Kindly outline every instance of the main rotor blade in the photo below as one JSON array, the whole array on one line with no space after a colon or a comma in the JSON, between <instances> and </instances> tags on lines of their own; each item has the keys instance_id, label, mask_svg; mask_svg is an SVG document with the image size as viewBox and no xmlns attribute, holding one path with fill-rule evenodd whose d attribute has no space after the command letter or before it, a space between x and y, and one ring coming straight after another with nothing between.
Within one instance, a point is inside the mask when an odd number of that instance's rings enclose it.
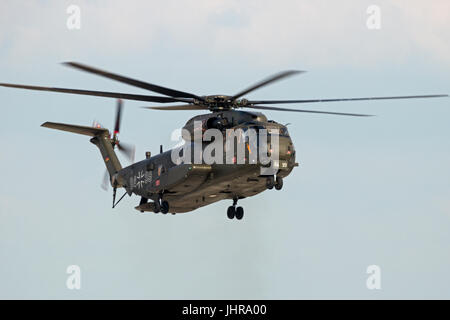
<instances>
[{"instance_id":1,"label":"main rotor blade","mask_svg":"<svg viewBox=\"0 0 450 320\"><path fill-rule=\"evenodd\" d=\"M164 106L157 106L141 107L146 109L163 110L208 110L208 107L191 104L186 104L182 105Z\"/></svg>"},{"instance_id":2,"label":"main rotor blade","mask_svg":"<svg viewBox=\"0 0 450 320\"><path fill-rule=\"evenodd\" d=\"M274 82L293 75L306 72L307 71L289 70L288 71L284 71L271 76L263 80L244 90L236 94L232 97L231 96L231 100L235 100L240 97L250 92L267 85Z\"/></svg>"},{"instance_id":3,"label":"main rotor blade","mask_svg":"<svg viewBox=\"0 0 450 320\"><path fill-rule=\"evenodd\" d=\"M102 70L94 68L89 66L74 62L64 62L63 64L67 66L73 67L87 72L95 74L115 80L124 83L137 87L158 93L168 96L172 97L189 98L193 98L201 100L201 98L194 94L176 90L156 85L149 83L115 74Z\"/></svg>"},{"instance_id":4,"label":"main rotor blade","mask_svg":"<svg viewBox=\"0 0 450 320\"><path fill-rule=\"evenodd\" d=\"M249 104L274 104L297 103L307 103L328 102L351 101L375 100L403 99L426 98L448 97L448 94L438 94L436 95L426 95L404 96L377 97L352 98L325 99L321 99L299 100L266 100L248 101Z\"/></svg>"},{"instance_id":5,"label":"main rotor blade","mask_svg":"<svg viewBox=\"0 0 450 320\"><path fill-rule=\"evenodd\" d=\"M96 96L125 99L128 100L132 100L154 102L162 103L173 102L189 102L193 99L174 98L144 95L132 94L113 92L95 91L63 88L47 87L15 84L1 83L0 82L0 86L7 87L24 89L41 91L45 91L65 93L74 94Z\"/></svg>"},{"instance_id":6,"label":"main rotor blade","mask_svg":"<svg viewBox=\"0 0 450 320\"><path fill-rule=\"evenodd\" d=\"M282 108L265 106L253 105L255 106L245 106L245 108L258 109L266 110L285 111L299 112L308 113L328 114L335 115L350 116L365 117L369 117L374 115L363 114L345 113L322 111L320 111L306 110Z\"/></svg>"}]
</instances>

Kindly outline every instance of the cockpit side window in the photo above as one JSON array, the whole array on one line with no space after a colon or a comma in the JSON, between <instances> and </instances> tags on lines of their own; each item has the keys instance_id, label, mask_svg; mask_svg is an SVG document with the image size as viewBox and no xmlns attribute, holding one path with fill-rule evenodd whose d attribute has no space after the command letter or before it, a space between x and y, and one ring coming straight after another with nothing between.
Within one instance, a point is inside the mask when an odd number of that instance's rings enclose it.
<instances>
[{"instance_id":1,"label":"cockpit side window","mask_svg":"<svg viewBox=\"0 0 450 320\"><path fill-rule=\"evenodd\" d=\"M276 127L272 128L267 128L268 134L274 135L285 136L289 136L289 133L286 127Z\"/></svg>"},{"instance_id":2,"label":"cockpit side window","mask_svg":"<svg viewBox=\"0 0 450 320\"><path fill-rule=\"evenodd\" d=\"M281 129L280 127L280 135L283 136L289 136L289 133L286 127L282 127Z\"/></svg>"}]
</instances>

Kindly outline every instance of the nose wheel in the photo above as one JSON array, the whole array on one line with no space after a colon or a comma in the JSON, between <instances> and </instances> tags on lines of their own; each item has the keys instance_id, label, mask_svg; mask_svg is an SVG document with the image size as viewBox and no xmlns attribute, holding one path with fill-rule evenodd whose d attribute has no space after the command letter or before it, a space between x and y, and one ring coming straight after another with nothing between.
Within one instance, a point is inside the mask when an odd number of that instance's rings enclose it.
<instances>
[{"instance_id":1,"label":"nose wheel","mask_svg":"<svg viewBox=\"0 0 450 320\"><path fill-rule=\"evenodd\" d=\"M282 177L277 176L275 182L275 189L277 190L281 190L283 186L283 181Z\"/></svg>"},{"instance_id":2,"label":"nose wheel","mask_svg":"<svg viewBox=\"0 0 450 320\"><path fill-rule=\"evenodd\" d=\"M270 176L268 177L267 177L266 181L266 185L267 189L271 190L271 188L272 190L275 184L274 177L275 176Z\"/></svg>"},{"instance_id":3,"label":"nose wheel","mask_svg":"<svg viewBox=\"0 0 450 320\"><path fill-rule=\"evenodd\" d=\"M281 190L283 186L283 178L279 176L277 176L275 180L274 176L268 176L266 180L266 185L267 189L271 190L272 189L275 187L276 190Z\"/></svg>"},{"instance_id":4,"label":"nose wheel","mask_svg":"<svg viewBox=\"0 0 450 320\"><path fill-rule=\"evenodd\" d=\"M232 219L237 218L235 219L240 220L243 218L244 214L244 209L241 207L236 207L237 205L237 198L234 198L233 201L233 205L227 208L227 217L230 219Z\"/></svg>"}]
</instances>

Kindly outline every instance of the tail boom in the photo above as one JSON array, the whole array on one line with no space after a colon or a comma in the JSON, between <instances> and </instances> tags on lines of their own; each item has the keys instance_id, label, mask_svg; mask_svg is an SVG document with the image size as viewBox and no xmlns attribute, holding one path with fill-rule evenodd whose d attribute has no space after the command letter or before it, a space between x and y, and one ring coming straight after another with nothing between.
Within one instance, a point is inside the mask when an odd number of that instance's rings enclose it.
<instances>
[{"instance_id":1,"label":"tail boom","mask_svg":"<svg viewBox=\"0 0 450 320\"><path fill-rule=\"evenodd\" d=\"M110 138L108 129L103 128L99 128L60 123L50 122L46 122L41 125L43 127L54 129L85 135L92 137L90 141L98 147L100 151L109 174L112 177L118 172L122 169L122 167L113 149Z\"/></svg>"}]
</instances>

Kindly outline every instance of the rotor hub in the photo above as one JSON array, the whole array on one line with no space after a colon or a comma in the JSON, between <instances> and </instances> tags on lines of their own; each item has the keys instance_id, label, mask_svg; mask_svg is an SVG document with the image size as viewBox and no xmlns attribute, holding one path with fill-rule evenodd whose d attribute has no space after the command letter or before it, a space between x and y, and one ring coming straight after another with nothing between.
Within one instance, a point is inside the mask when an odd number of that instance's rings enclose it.
<instances>
[{"instance_id":1,"label":"rotor hub","mask_svg":"<svg viewBox=\"0 0 450 320\"><path fill-rule=\"evenodd\" d=\"M207 96L203 96L201 100L195 99L194 104L207 107L210 111L219 111L228 110L236 108L240 108L248 105L248 99L239 99L233 100L233 96L223 95L209 95Z\"/></svg>"}]
</instances>

